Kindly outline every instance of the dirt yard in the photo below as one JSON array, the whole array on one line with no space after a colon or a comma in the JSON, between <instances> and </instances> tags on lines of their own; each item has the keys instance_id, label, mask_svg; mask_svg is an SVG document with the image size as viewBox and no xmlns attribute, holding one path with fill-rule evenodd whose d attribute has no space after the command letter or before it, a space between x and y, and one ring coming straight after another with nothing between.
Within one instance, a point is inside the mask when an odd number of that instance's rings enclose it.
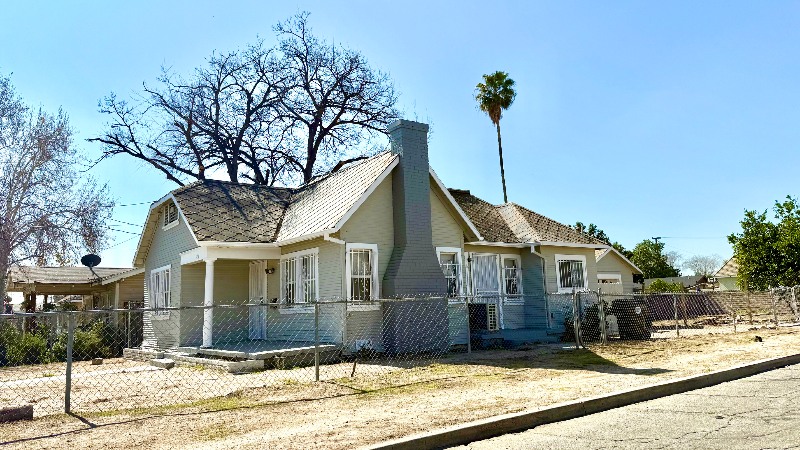
<instances>
[{"instance_id":1,"label":"dirt yard","mask_svg":"<svg viewBox=\"0 0 800 450\"><path fill-rule=\"evenodd\" d=\"M268 386L234 389L228 384L229 396L205 399L197 387L160 385L152 390L186 394L185 390L194 391L200 400L188 404L91 413L79 416L53 415L29 421L0 425L0 441L8 448L62 448L67 446L90 449L142 447L147 448L260 448L283 449L294 448L347 449L500 414L535 409L557 403L724 368L747 362L800 352L800 327L775 330L761 329L734 334L718 334L677 339L621 343L578 351L562 345L541 345L515 350L473 352L472 356L461 354L432 364L402 369L363 363L356 368L360 375L350 379L351 363L331 367L321 383L298 381L294 371L284 371L286 379ZM247 380L248 375L230 375L210 370L202 370L215 386L229 379ZM107 403L117 402L112 394ZM753 340L757 334L764 342ZM148 375L162 373L149 370ZM120 389L130 395L132 390Z\"/></svg>"}]
</instances>

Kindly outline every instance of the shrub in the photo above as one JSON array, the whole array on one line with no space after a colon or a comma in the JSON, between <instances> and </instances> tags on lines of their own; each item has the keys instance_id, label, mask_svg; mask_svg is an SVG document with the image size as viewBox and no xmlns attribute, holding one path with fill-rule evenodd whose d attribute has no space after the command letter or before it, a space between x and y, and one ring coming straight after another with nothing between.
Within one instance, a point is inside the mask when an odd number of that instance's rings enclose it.
<instances>
[{"instance_id":1,"label":"shrub","mask_svg":"<svg viewBox=\"0 0 800 450\"><path fill-rule=\"evenodd\" d=\"M648 286L647 290L650 292L683 292L684 290L682 283L669 283L661 279L656 279Z\"/></svg>"},{"instance_id":2,"label":"shrub","mask_svg":"<svg viewBox=\"0 0 800 450\"><path fill-rule=\"evenodd\" d=\"M0 330L0 347L3 351L0 360L3 365L17 366L20 365L48 363L48 345L47 338L48 328L44 326L40 326L36 333L23 333L10 323L5 323Z\"/></svg>"}]
</instances>

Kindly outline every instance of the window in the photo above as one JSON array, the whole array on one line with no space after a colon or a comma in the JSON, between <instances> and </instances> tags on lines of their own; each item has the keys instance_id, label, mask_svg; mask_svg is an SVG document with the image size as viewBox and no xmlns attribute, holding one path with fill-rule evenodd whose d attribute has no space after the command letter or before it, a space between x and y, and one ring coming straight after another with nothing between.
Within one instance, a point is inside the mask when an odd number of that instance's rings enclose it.
<instances>
[{"instance_id":1,"label":"window","mask_svg":"<svg viewBox=\"0 0 800 450\"><path fill-rule=\"evenodd\" d=\"M165 266L160 268L152 270L150 276L149 295L150 293L150 306L155 309L167 308L171 306L170 289L170 266ZM169 316L169 311L153 311L153 316Z\"/></svg>"},{"instance_id":2,"label":"window","mask_svg":"<svg viewBox=\"0 0 800 450\"><path fill-rule=\"evenodd\" d=\"M447 283L447 293L449 297L454 297L462 294L461 263L461 248L437 247L436 249L440 264Z\"/></svg>"},{"instance_id":3,"label":"window","mask_svg":"<svg viewBox=\"0 0 800 450\"><path fill-rule=\"evenodd\" d=\"M379 287L378 280L378 252L377 245L373 244L346 244L347 258L346 264L347 284L347 298L351 300L370 300L378 298Z\"/></svg>"},{"instance_id":4,"label":"window","mask_svg":"<svg viewBox=\"0 0 800 450\"><path fill-rule=\"evenodd\" d=\"M178 219L178 213L177 208L175 204L170 202L164 206L164 222L163 224L164 228L167 228L174 224L176 224Z\"/></svg>"},{"instance_id":5,"label":"window","mask_svg":"<svg viewBox=\"0 0 800 450\"><path fill-rule=\"evenodd\" d=\"M281 299L284 304L304 303L316 300L318 291L317 263L318 259L318 248L308 250L283 256L280 263L281 271Z\"/></svg>"},{"instance_id":6,"label":"window","mask_svg":"<svg viewBox=\"0 0 800 450\"><path fill-rule=\"evenodd\" d=\"M598 283L605 284L617 284L621 283L621 274L598 273Z\"/></svg>"},{"instance_id":7,"label":"window","mask_svg":"<svg viewBox=\"0 0 800 450\"><path fill-rule=\"evenodd\" d=\"M586 278L586 263L585 256L579 255L556 255L556 264L558 288L558 293L565 293L572 292L573 289L578 291L587 289Z\"/></svg>"},{"instance_id":8,"label":"window","mask_svg":"<svg viewBox=\"0 0 800 450\"><path fill-rule=\"evenodd\" d=\"M503 256L503 271L504 293L507 295L518 295L522 294L521 283L521 258L514 256Z\"/></svg>"}]
</instances>

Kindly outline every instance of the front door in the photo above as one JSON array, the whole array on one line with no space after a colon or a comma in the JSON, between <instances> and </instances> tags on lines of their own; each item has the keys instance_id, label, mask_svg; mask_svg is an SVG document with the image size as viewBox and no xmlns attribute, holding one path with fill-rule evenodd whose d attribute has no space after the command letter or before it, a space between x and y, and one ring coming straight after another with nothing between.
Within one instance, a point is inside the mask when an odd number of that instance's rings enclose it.
<instances>
[{"instance_id":1,"label":"front door","mask_svg":"<svg viewBox=\"0 0 800 450\"><path fill-rule=\"evenodd\" d=\"M263 340L267 338L267 330L266 326L267 320L267 287L266 264L266 260L250 261L249 272L249 289L248 304L255 305L263 304L265 306L251 306L249 309L249 336L251 340Z\"/></svg>"}]
</instances>

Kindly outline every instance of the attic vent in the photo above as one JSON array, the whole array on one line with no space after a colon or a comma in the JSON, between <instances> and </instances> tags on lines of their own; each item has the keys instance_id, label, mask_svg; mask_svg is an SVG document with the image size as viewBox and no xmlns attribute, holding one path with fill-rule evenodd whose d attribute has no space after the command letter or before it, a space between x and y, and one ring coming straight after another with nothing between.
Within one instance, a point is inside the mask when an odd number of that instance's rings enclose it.
<instances>
[{"instance_id":1,"label":"attic vent","mask_svg":"<svg viewBox=\"0 0 800 450\"><path fill-rule=\"evenodd\" d=\"M164 225L165 227L172 223L177 221L178 218L177 209L174 203L170 203L165 206L164 213Z\"/></svg>"},{"instance_id":2,"label":"attic vent","mask_svg":"<svg viewBox=\"0 0 800 450\"><path fill-rule=\"evenodd\" d=\"M467 195L471 195L470 192L470 190L466 190L449 188L448 190L453 194Z\"/></svg>"}]
</instances>

